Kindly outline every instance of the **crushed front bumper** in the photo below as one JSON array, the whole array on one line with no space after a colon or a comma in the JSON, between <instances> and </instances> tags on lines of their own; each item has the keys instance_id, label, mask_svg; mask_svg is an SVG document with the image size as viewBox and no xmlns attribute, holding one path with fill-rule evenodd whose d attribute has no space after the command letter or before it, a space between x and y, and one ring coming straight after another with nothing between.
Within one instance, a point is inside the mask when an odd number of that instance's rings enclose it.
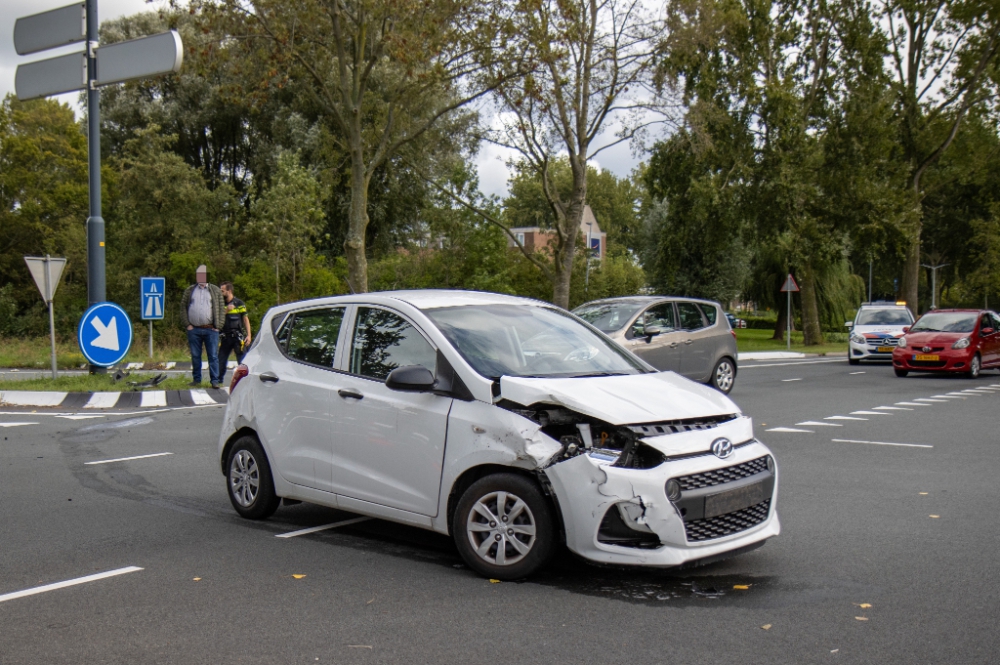
<instances>
[{"instance_id":1,"label":"crushed front bumper","mask_svg":"<svg viewBox=\"0 0 1000 665\"><path fill-rule=\"evenodd\" d=\"M568 549L587 559L600 563L674 567L750 548L781 532L776 507L778 471L768 448L754 438L737 446L729 459L718 459L711 452L671 459L651 469L620 468L599 454L584 454L544 469L561 510ZM673 478L683 487L675 501L668 500L666 485ZM721 435L716 431L701 432L709 443Z\"/></svg>"}]
</instances>

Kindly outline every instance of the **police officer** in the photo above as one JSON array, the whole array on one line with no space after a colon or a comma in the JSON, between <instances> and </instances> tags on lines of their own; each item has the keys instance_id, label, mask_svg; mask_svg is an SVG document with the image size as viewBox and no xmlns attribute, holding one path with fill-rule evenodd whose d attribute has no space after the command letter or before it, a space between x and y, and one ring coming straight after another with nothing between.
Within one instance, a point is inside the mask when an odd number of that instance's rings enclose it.
<instances>
[{"instance_id":1,"label":"police officer","mask_svg":"<svg viewBox=\"0 0 1000 665\"><path fill-rule=\"evenodd\" d=\"M220 373L224 375L226 371L226 367L231 352L235 351L237 362L241 362L252 341L251 327L244 302L234 296L233 286L232 282L223 282L219 287L225 300L226 312L224 325L220 333L220 340L218 353Z\"/></svg>"}]
</instances>

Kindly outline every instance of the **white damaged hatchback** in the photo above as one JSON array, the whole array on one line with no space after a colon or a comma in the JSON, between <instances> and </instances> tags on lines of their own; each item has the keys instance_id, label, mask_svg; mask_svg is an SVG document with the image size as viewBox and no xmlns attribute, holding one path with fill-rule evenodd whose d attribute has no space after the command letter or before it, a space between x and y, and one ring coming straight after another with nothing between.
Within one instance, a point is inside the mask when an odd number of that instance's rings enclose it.
<instances>
[{"instance_id":1,"label":"white damaged hatchback","mask_svg":"<svg viewBox=\"0 0 1000 665\"><path fill-rule=\"evenodd\" d=\"M753 436L752 423L727 396L670 372L658 372L575 316L545 303L516 297L460 291L404 291L325 298L282 305L270 310L234 378L218 447L232 505L244 517L261 520L273 514L282 499L309 502L450 534L469 567L493 579L517 579L541 567L560 542L591 562L668 567L703 563L753 549L781 531L776 509L777 468L771 452Z\"/></svg>"}]
</instances>

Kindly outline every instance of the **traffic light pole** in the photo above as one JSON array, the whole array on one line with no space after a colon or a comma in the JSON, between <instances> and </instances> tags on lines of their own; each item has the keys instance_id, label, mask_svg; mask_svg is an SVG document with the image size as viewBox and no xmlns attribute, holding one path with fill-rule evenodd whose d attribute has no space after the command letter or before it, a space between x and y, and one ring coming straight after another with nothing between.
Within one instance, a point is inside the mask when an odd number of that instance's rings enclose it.
<instances>
[{"instance_id":1,"label":"traffic light pole","mask_svg":"<svg viewBox=\"0 0 1000 665\"><path fill-rule=\"evenodd\" d=\"M88 259L88 304L92 305L106 301L105 248L105 225L102 215L101 186L100 113L100 91L96 84L97 76L96 52L99 38L99 25L97 7L97 0L86 0L87 87L89 181L89 217L86 224ZM105 373L107 369L91 364L89 370L91 374Z\"/></svg>"}]
</instances>

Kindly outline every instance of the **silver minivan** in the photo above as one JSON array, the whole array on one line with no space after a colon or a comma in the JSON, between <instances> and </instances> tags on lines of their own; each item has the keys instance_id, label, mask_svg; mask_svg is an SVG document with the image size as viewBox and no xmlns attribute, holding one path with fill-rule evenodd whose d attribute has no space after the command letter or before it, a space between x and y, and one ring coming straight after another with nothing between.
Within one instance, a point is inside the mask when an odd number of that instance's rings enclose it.
<instances>
[{"instance_id":1,"label":"silver minivan","mask_svg":"<svg viewBox=\"0 0 1000 665\"><path fill-rule=\"evenodd\" d=\"M675 372L693 380L711 385L727 395L733 388L737 371L737 349L736 338L720 305L715 302L701 299L655 296L634 296L593 301L575 308L574 313L659 370Z\"/></svg>"}]
</instances>

